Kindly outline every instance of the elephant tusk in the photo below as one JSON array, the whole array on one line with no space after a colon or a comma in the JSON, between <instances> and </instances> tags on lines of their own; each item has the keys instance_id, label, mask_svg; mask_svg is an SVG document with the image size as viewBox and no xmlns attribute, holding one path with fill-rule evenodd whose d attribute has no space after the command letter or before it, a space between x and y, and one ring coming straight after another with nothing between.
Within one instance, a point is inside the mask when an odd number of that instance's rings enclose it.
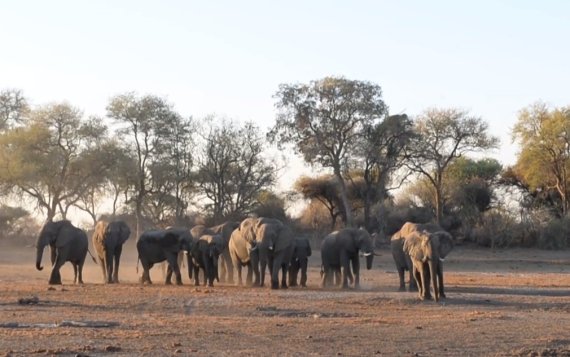
<instances>
[{"instance_id":1,"label":"elephant tusk","mask_svg":"<svg viewBox=\"0 0 570 357\"><path fill-rule=\"evenodd\" d=\"M367 252L369 253L363 253L363 256L366 257L367 257L373 254L372 252Z\"/></svg>"},{"instance_id":2,"label":"elephant tusk","mask_svg":"<svg viewBox=\"0 0 570 357\"><path fill-rule=\"evenodd\" d=\"M445 259L440 257L439 259L442 263L443 261L444 263Z\"/></svg>"}]
</instances>

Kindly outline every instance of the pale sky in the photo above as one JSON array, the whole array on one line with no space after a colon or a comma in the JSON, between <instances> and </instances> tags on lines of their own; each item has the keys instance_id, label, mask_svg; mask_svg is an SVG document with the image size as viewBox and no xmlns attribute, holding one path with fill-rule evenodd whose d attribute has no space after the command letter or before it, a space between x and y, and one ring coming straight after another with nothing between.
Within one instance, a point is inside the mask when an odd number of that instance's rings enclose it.
<instances>
[{"instance_id":1,"label":"pale sky","mask_svg":"<svg viewBox=\"0 0 570 357\"><path fill-rule=\"evenodd\" d=\"M0 2L0 88L19 88L36 104L65 100L91 114L103 115L110 96L128 91L166 96L181 114L197 117L215 113L242 121L253 120L263 127L271 126L275 116L273 96L280 83L307 82L330 75L370 81L380 85L391 113L406 113L413 116L430 107L459 107L481 117L490 124L491 133L501 138L502 147L491 155L505 164L514 164L516 149L511 143L510 132L520 109L539 100L555 106L570 105L570 1L279 1L95 1L20 0Z\"/></svg>"}]
</instances>

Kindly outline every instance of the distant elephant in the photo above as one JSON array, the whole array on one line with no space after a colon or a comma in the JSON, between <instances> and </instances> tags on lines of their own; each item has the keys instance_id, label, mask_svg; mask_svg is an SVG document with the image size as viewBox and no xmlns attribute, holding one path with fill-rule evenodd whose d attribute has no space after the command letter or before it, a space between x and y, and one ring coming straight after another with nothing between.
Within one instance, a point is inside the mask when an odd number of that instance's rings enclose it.
<instances>
[{"instance_id":1,"label":"distant elephant","mask_svg":"<svg viewBox=\"0 0 570 357\"><path fill-rule=\"evenodd\" d=\"M204 274L204 283L209 286L213 286L214 280L218 279L218 260L221 253L224 248L224 246L221 235L202 234L199 238L194 240L191 253L192 257L192 263L194 271L194 281L196 286L200 286L199 277L199 270L203 268Z\"/></svg>"},{"instance_id":2,"label":"distant elephant","mask_svg":"<svg viewBox=\"0 0 570 357\"><path fill-rule=\"evenodd\" d=\"M127 224L123 221L114 221L110 222L100 221L95 225L95 230L92 236L92 241L98 256L99 262L102 269L104 283L119 283L118 274L121 254L123 245L129 238L131 231Z\"/></svg>"},{"instance_id":3,"label":"distant elephant","mask_svg":"<svg viewBox=\"0 0 570 357\"><path fill-rule=\"evenodd\" d=\"M255 242L255 248L258 252L259 262L259 266L252 261L255 277L255 285L264 286L265 276L265 269L268 265L271 278L271 289L287 288L287 282L286 277L289 264L293 253L294 245L294 239L292 229L279 220L271 218L259 217L261 218L246 218L240 225L240 230L245 237L249 241ZM279 276L280 271L282 272L281 285L279 282Z\"/></svg>"},{"instance_id":4,"label":"distant elephant","mask_svg":"<svg viewBox=\"0 0 570 357\"><path fill-rule=\"evenodd\" d=\"M453 248L453 241L451 235L447 232L443 231L430 232L427 230L414 230L410 229L405 238L403 246L404 252L410 256L412 263L412 269L414 278L418 287L420 300L431 299L430 286L430 279L433 285L435 301L439 301L440 296L445 298L443 278L443 266L442 261ZM411 226L406 228L407 231Z\"/></svg>"},{"instance_id":5,"label":"distant elephant","mask_svg":"<svg viewBox=\"0 0 570 357\"><path fill-rule=\"evenodd\" d=\"M176 284L181 286L182 282L181 275L177 257L180 251L185 251L187 255L188 275L191 280L192 276L192 259L190 254L193 244L193 238L189 230L184 228L171 228L164 230L156 230L144 231L137 242L138 259L139 259L143 268L143 272L140 282L152 284L150 277L150 270L154 264L167 260L168 264L167 272L165 280L165 284L171 284L172 273L174 273L176 278Z\"/></svg>"},{"instance_id":6,"label":"distant elephant","mask_svg":"<svg viewBox=\"0 0 570 357\"><path fill-rule=\"evenodd\" d=\"M71 221L63 220L61 221L45 223L38 237L36 244L37 249L36 262L36 269L40 270L44 269L41 265L43 251L46 245L50 246L51 251L52 269L49 280L49 284L62 284L60 272L60 268L68 261L72 263L74 271L74 283L83 284L82 275L82 270L88 250L88 241L86 233L82 230L72 225Z\"/></svg>"},{"instance_id":7,"label":"distant elephant","mask_svg":"<svg viewBox=\"0 0 570 357\"><path fill-rule=\"evenodd\" d=\"M233 267L237 273L237 285L241 287L243 283L242 276L242 267L247 266L246 286L252 286L253 264L258 264L259 260L258 250L257 250L253 239L248 241L241 231L239 227L232 232L228 245L228 251L232 261Z\"/></svg>"},{"instance_id":8,"label":"distant elephant","mask_svg":"<svg viewBox=\"0 0 570 357\"><path fill-rule=\"evenodd\" d=\"M359 276L360 270L359 253L361 252L366 258L366 268L371 269L374 256L373 242L370 235L365 229L349 228L345 228L338 231L332 232L324 238L321 244L321 249L322 267L323 273L321 287L333 286L333 277L340 268L341 272L341 288L348 288L348 281L350 273L351 263L354 277L354 287L359 288Z\"/></svg>"},{"instance_id":9,"label":"distant elephant","mask_svg":"<svg viewBox=\"0 0 570 357\"><path fill-rule=\"evenodd\" d=\"M412 262L410 256L404 252L403 246L406 237L410 235L412 232L421 231L435 232L444 230L439 225L432 223L418 224L406 221L399 231L392 235L391 240L391 251L399 276L399 291L405 291L405 271L409 271L409 291L417 291L417 287L412 270Z\"/></svg>"},{"instance_id":10,"label":"distant elephant","mask_svg":"<svg viewBox=\"0 0 570 357\"><path fill-rule=\"evenodd\" d=\"M289 286L292 287L297 286L297 276L300 271L301 273L300 280L300 284L302 287L306 287L307 278L308 258L312 255L312 251L309 239L305 237L296 237L295 240L293 253L289 268L289 277L288 275Z\"/></svg>"}]
</instances>

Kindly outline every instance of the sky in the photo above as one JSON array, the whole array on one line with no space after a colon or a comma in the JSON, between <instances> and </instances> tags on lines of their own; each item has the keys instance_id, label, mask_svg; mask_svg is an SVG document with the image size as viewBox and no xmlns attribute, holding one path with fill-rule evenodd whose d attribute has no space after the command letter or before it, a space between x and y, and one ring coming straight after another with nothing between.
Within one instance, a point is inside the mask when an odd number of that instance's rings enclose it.
<instances>
[{"instance_id":1,"label":"sky","mask_svg":"<svg viewBox=\"0 0 570 357\"><path fill-rule=\"evenodd\" d=\"M66 101L83 110L86 115L105 115L105 107L111 96L130 91L166 97L180 113L198 118L214 114L242 121L254 121L263 128L270 127L275 120L274 95L280 83L305 83L328 76L343 76L350 79L370 81L382 87L384 99L392 114L405 113L413 117L430 108L461 108L489 123L490 133L501 138L501 148L488 154L506 165L515 163L517 148L512 142L510 134L519 110L539 100L553 106L570 106L568 85L570 81L570 1L502 1L381 1L246 1L155 1L19 0L0 2L0 89L19 88L35 104ZM288 174L296 174L301 166L293 160Z\"/></svg>"}]
</instances>

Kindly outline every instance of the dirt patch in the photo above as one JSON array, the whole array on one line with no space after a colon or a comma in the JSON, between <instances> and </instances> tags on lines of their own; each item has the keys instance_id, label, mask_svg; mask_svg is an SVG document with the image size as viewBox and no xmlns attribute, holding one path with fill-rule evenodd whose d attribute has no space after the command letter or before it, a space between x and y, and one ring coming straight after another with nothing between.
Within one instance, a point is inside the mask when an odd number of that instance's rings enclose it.
<instances>
[{"instance_id":1,"label":"dirt patch","mask_svg":"<svg viewBox=\"0 0 570 357\"><path fill-rule=\"evenodd\" d=\"M186 278L183 286L164 286L160 267L151 272L154 284L142 286L137 283L135 247L126 246L120 272L121 285L101 284L100 268L92 262L86 262L83 286L72 285L73 272L70 264L62 269L63 286L48 287L49 267L38 273L34 267L34 249L30 247L2 247L0 251L0 355L21 356L59 355L64 356L176 356L295 355L349 356L378 355L395 356L570 356L570 253L518 249L493 252L476 248L457 247L445 262L447 300L420 302L415 293L397 292L398 280L388 249L383 249L372 270L363 272L361 277L362 289L356 290L319 289L319 257L317 251L310 263L308 287L274 291L267 288L244 288L220 284L212 288L192 286Z\"/></svg>"}]
</instances>

